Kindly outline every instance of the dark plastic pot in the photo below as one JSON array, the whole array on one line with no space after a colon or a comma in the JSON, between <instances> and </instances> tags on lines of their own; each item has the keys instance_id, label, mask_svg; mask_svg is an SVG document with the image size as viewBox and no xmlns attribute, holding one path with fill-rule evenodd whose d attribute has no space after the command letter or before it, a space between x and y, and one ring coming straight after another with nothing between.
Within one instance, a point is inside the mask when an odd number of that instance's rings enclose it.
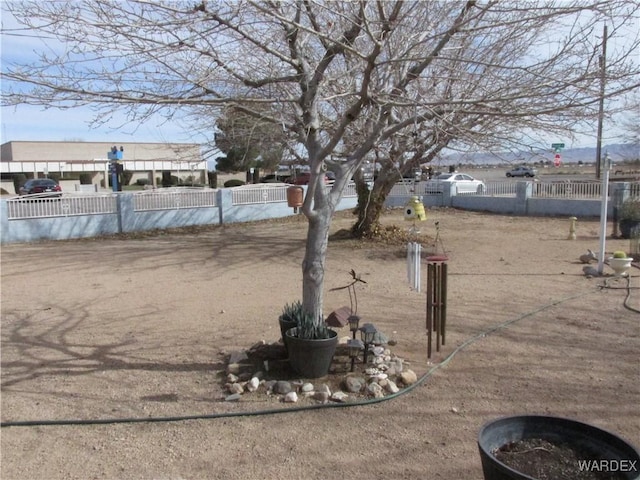
<instances>
[{"instance_id":1,"label":"dark plastic pot","mask_svg":"<svg viewBox=\"0 0 640 480\"><path fill-rule=\"evenodd\" d=\"M295 336L296 328L292 328L285 333L286 341L289 357L289 363L293 371L305 378L317 378L322 377L328 374L331 364L338 342L337 331L329 330L331 336L327 339L312 340L302 339Z\"/></svg>"},{"instance_id":2,"label":"dark plastic pot","mask_svg":"<svg viewBox=\"0 0 640 480\"><path fill-rule=\"evenodd\" d=\"M281 333L282 340L284 344L285 348L288 354L287 340L285 335L286 331L296 327L298 323L294 320L295 321L286 321L281 318L283 317L279 317L279 322Z\"/></svg>"},{"instance_id":3,"label":"dark plastic pot","mask_svg":"<svg viewBox=\"0 0 640 480\"><path fill-rule=\"evenodd\" d=\"M534 438L540 438L550 441L561 441L577 448L598 452L603 460L613 460L629 462L635 462L635 472L619 472L628 480L635 480L640 479L638 471L640 467L640 453L636 448L617 435L588 424L565 418L537 415L526 415L500 418L489 422L481 428L478 438L478 443L485 480L536 480L534 478L514 470L496 459L492 452L509 443Z\"/></svg>"}]
</instances>

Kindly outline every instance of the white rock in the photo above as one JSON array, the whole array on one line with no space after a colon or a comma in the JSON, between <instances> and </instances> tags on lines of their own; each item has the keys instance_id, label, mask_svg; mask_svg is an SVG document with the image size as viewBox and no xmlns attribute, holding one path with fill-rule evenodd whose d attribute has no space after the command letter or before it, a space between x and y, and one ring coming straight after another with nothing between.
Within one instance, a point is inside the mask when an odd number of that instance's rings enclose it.
<instances>
[{"instance_id":1,"label":"white rock","mask_svg":"<svg viewBox=\"0 0 640 480\"><path fill-rule=\"evenodd\" d=\"M234 383L238 382L238 376L234 374L231 373L227 375L227 382L230 383Z\"/></svg>"},{"instance_id":2,"label":"white rock","mask_svg":"<svg viewBox=\"0 0 640 480\"><path fill-rule=\"evenodd\" d=\"M338 391L331 395L331 400L338 402L345 402L348 397L349 396L345 393L341 391Z\"/></svg>"},{"instance_id":3,"label":"white rock","mask_svg":"<svg viewBox=\"0 0 640 480\"><path fill-rule=\"evenodd\" d=\"M384 347L379 346L375 346L372 351L375 356L379 356L383 355L385 350Z\"/></svg>"},{"instance_id":4,"label":"white rock","mask_svg":"<svg viewBox=\"0 0 640 480\"><path fill-rule=\"evenodd\" d=\"M376 398L380 398L384 397L384 393L382 387L378 384L374 382L369 384L368 384L366 388L368 394Z\"/></svg>"},{"instance_id":5,"label":"white rock","mask_svg":"<svg viewBox=\"0 0 640 480\"><path fill-rule=\"evenodd\" d=\"M379 371L377 368L373 368L371 367L366 369L365 370L365 374L370 375L374 375L380 372Z\"/></svg>"},{"instance_id":6,"label":"white rock","mask_svg":"<svg viewBox=\"0 0 640 480\"><path fill-rule=\"evenodd\" d=\"M296 392L295 391L291 391L285 395L283 401L287 403L296 403L298 400L298 396Z\"/></svg>"},{"instance_id":7,"label":"white rock","mask_svg":"<svg viewBox=\"0 0 640 480\"><path fill-rule=\"evenodd\" d=\"M301 388L301 391L307 393L305 392L310 392L314 391L314 386L312 383L306 382L308 383L304 383Z\"/></svg>"},{"instance_id":8,"label":"white rock","mask_svg":"<svg viewBox=\"0 0 640 480\"><path fill-rule=\"evenodd\" d=\"M244 389L242 385L239 383L231 383L233 384L228 384L227 386L229 393L234 394L239 394L243 393Z\"/></svg>"},{"instance_id":9,"label":"white rock","mask_svg":"<svg viewBox=\"0 0 640 480\"><path fill-rule=\"evenodd\" d=\"M458 413L458 409L456 407L452 407L451 410L452 413Z\"/></svg>"},{"instance_id":10,"label":"white rock","mask_svg":"<svg viewBox=\"0 0 640 480\"><path fill-rule=\"evenodd\" d=\"M409 369L404 371L400 374L400 377L402 381L405 385L411 385L417 382L417 375L411 370Z\"/></svg>"},{"instance_id":11,"label":"white rock","mask_svg":"<svg viewBox=\"0 0 640 480\"><path fill-rule=\"evenodd\" d=\"M384 387L388 392L393 394L398 393L400 389L399 388L392 380L387 380L386 385L385 383Z\"/></svg>"},{"instance_id":12,"label":"white rock","mask_svg":"<svg viewBox=\"0 0 640 480\"><path fill-rule=\"evenodd\" d=\"M254 375L247 383L245 389L250 392L255 392L258 388L260 384L260 380L256 377Z\"/></svg>"}]
</instances>

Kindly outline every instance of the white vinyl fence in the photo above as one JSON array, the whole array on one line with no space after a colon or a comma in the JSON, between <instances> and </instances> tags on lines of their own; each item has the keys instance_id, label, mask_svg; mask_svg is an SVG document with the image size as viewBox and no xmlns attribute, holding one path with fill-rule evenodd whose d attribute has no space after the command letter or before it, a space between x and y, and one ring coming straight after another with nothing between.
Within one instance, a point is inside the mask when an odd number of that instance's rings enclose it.
<instances>
[{"instance_id":1,"label":"white vinyl fence","mask_svg":"<svg viewBox=\"0 0 640 480\"><path fill-rule=\"evenodd\" d=\"M217 206L217 195L215 190L204 188L171 188L169 189L160 189L136 192L134 196L134 211L141 211L177 209L205 207L213 207Z\"/></svg>"},{"instance_id":2,"label":"white vinyl fence","mask_svg":"<svg viewBox=\"0 0 640 480\"><path fill-rule=\"evenodd\" d=\"M601 197L602 187L602 182L580 182L562 181L560 182L534 182L532 194L533 197L548 198L566 198L585 199L589 198L596 199Z\"/></svg>"},{"instance_id":3,"label":"white vinyl fence","mask_svg":"<svg viewBox=\"0 0 640 480\"><path fill-rule=\"evenodd\" d=\"M93 215L117 213L117 198L116 194L82 194L78 195L72 194L63 194L62 197L41 196L35 195L14 198L7 200L8 217L10 220L17 219L60 217L84 215Z\"/></svg>"},{"instance_id":4,"label":"white vinyl fence","mask_svg":"<svg viewBox=\"0 0 640 480\"><path fill-rule=\"evenodd\" d=\"M24 242L45 239L75 238L154 229L260 220L291 215L292 211L287 205L287 184L264 184L214 190L206 188L197 189L189 188L161 189L135 192L73 193L64 192L61 197L26 196L2 199L0 220L3 243ZM461 196L452 191L430 195L425 182L409 182L394 185L385 205L390 208L403 206L410 196L419 195L426 207L452 206L458 208L506 213L541 215L599 216L601 182L550 182L528 181L486 182L483 192ZM609 189L610 196L618 198L640 197L640 182L613 182ZM356 186L350 183L345 188L339 210L356 207Z\"/></svg>"},{"instance_id":5,"label":"white vinyl fence","mask_svg":"<svg viewBox=\"0 0 640 480\"><path fill-rule=\"evenodd\" d=\"M281 202L286 202L287 198L286 194L287 188L291 185L277 185L266 183L265 184L253 185L249 186L233 187L232 192L232 201L233 205L242 205L268 203Z\"/></svg>"}]
</instances>

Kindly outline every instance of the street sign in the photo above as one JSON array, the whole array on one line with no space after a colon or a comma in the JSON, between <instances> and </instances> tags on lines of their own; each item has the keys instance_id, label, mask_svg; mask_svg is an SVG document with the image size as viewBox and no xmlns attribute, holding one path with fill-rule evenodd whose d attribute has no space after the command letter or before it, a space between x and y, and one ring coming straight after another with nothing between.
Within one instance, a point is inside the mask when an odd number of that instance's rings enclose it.
<instances>
[{"instance_id":1,"label":"street sign","mask_svg":"<svg viewBox=\"0 0 640 480\"><path fill-rule=\"evenodd\" d=\"M555 149L560 148L565 148L565 144L563 143L554 143L550 146Z\"/></svg>"}]
</instances>

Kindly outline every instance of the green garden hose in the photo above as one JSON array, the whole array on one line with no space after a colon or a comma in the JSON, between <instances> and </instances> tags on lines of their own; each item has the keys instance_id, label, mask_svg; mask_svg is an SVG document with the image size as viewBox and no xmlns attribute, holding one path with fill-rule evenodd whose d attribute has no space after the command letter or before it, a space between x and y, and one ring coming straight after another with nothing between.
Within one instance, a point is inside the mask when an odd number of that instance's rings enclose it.
<instances>
[{"instance_id":1,"label":"green garden hose","mask_svg":"<svg viewBox=\"0 0 640 480\"><path fill-rule=\"evenodd\" d=\"M441 362L431 368L413 384L393 394L380 398L369 399L356 402L322 404L272 409L260 410L251 412L247 411L176 416L152 417L81 419L37 420L25 420L1 422L0 427L49 426L84 425L174 422L192 420L203 420L236 417L245 417L278 414L289 413L330 408L342 408L371 405L391 400L408 393L422 384L437 371L445 366L460 352L476 342L515 323L563 303L592 293L592 289L547 304L534 310L494 326L471 337L457 347ZM600 288L613 288L605 285ZM628 294L625 303L629 296Z\"/></svg>"}]
</instances>

